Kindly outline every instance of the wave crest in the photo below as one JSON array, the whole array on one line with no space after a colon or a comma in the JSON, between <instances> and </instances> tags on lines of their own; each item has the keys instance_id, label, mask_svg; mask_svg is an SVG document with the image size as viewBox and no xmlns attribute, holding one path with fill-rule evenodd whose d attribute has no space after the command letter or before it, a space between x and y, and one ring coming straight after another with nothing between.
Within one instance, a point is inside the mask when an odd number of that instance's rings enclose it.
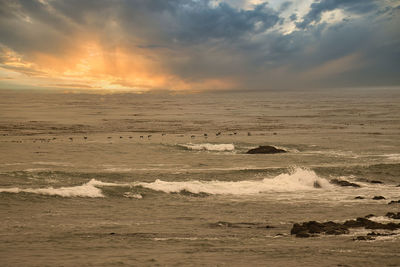
<instances>
[{"instance_id":1,"label":"wave crest","mask_svg":"<svg viewBox=\"0 0 400 267\"><path fill-rule=\"evenodd\" d=\"M21 192L30 193L44 195L56 196L69 197L86 197L95 198L104 197L102 190L97 187L104 186L126 186L126 184L119 184L102 182L94 179L91 179L90 181L82 185L76 186L55 188L51 187L45 188L0 188L0 192L11 193L23 193Z\"/></svg>"},{"instance_id":2,"label":"wave crest","mask_svg":"<svg viewBox=\"0 0 400 267\"><path fill-rule=\"evenodd\" d=\"M326 180L317 176L314 171L299 168L295 168L290 174L281 174L273 178L266 178L262 180L230 181L202 181L194 180L190 181L174 182L163 181L158 179L154 182L150 183L141 182L134 185L140 186L157 191L160 191L168 193L177 193L183 191L187 191L196 194L204 193L218 195L250 195L271 192L289 192L311 190L316 190L316 188L332 188L332 185Z\"/></svg>"},{"instance_id":3,"label":"wave crest","mask_svg":"<svg viewBox=\"0 0 400 267\"><path fill-rule=\"evenodd\" d=\"M209 143L195 144L190 143L188 144L180 144L177 146L183 147L190 150L197 150L216 151L231 151L235 150L235 148L234 144L213 144Z\"/></svg>"}]
</instances>

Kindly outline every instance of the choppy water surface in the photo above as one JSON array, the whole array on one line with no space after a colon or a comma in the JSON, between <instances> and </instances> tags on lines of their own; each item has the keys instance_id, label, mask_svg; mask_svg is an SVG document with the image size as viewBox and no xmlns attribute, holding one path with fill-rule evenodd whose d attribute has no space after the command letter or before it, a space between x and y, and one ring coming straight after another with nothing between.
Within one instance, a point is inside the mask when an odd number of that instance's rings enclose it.
<instances>
[{"instance_id":1,"label":"choppy water surface","mask_svg":"<svg viewBox=\"0 0 400 267\"><path fill-rule=\"evenodd\" d=\"M372 241L353 241L354 237L368 233L365 229L353 229L346 235L297 238L289 234L293 223L313 220L342 222L372 213L374 220L390 220L383 216L388 212L399 212L400 204L387 204L400 198L400 93L388 90L362 90L330 93L222 93L189 95L131 94L104 95L13 92L0 91L0 219L0 262L3 266L156 265L212 265L245 266L259 265L310 266L400 266L400 233L396 230L392 236L382 236ZM289 153L269 155L250 155L245 152L260 145L271 145L284 149ZM356 183L361 187L341 187L330 182L333 178ZM384 196L382 200L373 200L373 196Z\"/></svg>"}]
</instances>

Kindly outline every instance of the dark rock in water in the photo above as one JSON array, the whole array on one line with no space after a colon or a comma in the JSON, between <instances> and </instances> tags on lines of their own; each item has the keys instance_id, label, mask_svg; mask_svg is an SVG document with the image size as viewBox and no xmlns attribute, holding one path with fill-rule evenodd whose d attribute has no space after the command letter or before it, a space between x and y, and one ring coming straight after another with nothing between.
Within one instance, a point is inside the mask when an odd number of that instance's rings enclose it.
<instances>
[{"instance_id":1,"label":"dark rock in water","mask_svg":"<svg viewBox=\"0 0 400 267\"><path fill-rule=\"evenodd\" d=\"M216 223L210 224L210 226L214 227L233 228L243 228L260 229L264 229L275 228L272 226L268 225L264 223L258 223L246 222L232 223L223 221L219 221Z\"/></svg>"},{"instance_id":2,"label":"dark rock in water","mask_svg":"<svg viewBox=\"0 0 400 267\"><path fill-rule=\"evenodd\" d=\"M381 233L371 232L366 235L368 236L389 236L398 235L395 233Z\"/></svg>"},{"instance_id":3,"label":"dark rock in water","mask_svg":"<svg viewBox=\"0 0 400 267\"><path fill-rule=\"evenodd\" d=\"M296 237L303 238L307 238L311 236L310 234L304 231L302 231L296 234Z\"/></svg>"},{"instance_id":4,"label":"dark rock in water","mask_svg":"<svg viewBox=\"0 0 400 267\"><path fill-rule=\"evenodd\" d=\"M360 185L350 182L343 180L336 179L332 179L331 181L330 179L330 183L341 186L345 187L347 186L359 188L360 186Z\"/></svg>"},{"instance_id":5,"label":"dark rock in water","mask_svg":"<svg viewBox=\"0 0 400 267\"><path fill-rule=\"evenodd\" d=\"M400 229L400 223L396 224L397 223L391 223L385 224L372 221L366 218L362 218L360 217L355 220L349 220L345 222L344 223L343 225L347 227L352 228L363 227L367 229L380 229L393 230Z\"/></svg>"},{"instance_id":6,"label":"dark rock in water","mask_svg":"<svg viewBox=\"0 0 400 267\"><path fill-rule=\"evenodd\" d=\"M288 151L281 149L277 148L273 146L259 146L259 147L252 149L251 148L248 152L247 150L247 154L270 154L281 153L285 153Z\"/></svg>"},{"instance_id":7,"label":"dark rock in water","mask_svg":"<svg viewBox=\"0 0 400 267\"><path fill-rule=\"evenodd\" d=\"M209 194L204 192L194 193L187 190L182 190L178 193L185 196L196 197L207 197L211 195Z\"/></svg>"},{"instance_id":8,"label":"dark rock in water","mask_svg":"<svg viewBox=\"0 0 400 267\"><path fill-rule=\"evenodd\" d=\"M295 223L292 228L291 231L292 236L294 234L298 237L308 237L312 234L319 234L323 233L329 235L338 235L345 234L349 233L348 227L345 226L339 223L337 223L330 221L322 223L314 221L310 221L308 222L304 222L301 224Z\"/></svg>"},{"instance_id":9,"label":"dark rock in water","mask_svg":"<svg viewBox=\"0 0 400 267\"><path fill-rule=\"evenodd\" d=\"M368 183L375 184L383 184L383 182L378 180L371 180L364 178L358 178L357 181Z\"/></svg>"},{"instance_id":10,"label":"dark rock in water","mask_svg":"<svg viewBox=\"0 0 400 267\"><path fill-rule=\"evenodd\" d=\"M388 204L390 205L391 204L400 204L400 200L395 201L394 199L392 202L391 200Z\"/></svg>"},{"instance_id":11,"label":"dark rock in water","mask_svg":"<svg viewBox=\"0 0 400 267\"><path fill-rule=\"evenodd\" d=\"M400 212L397 213L389 212L386 214L386 218L387 217L394 219L400 219Z\"/></svg>"},{"instance_id":12,"label":"dark rock in water","mask_svg":"<svg viewBox=\"0 0 400 267\"><path fill-rule=\"evenodd\" d=\"M367 222L373 222L369 220L364 218L363 218L360 217L355 220L348 220L344 222L344 225L350 228L365 227L367 224Z\"/></svg>"},{"instance_id":13,"label":"dark rock in water","mask_svg":"<svg viewBox=\"0 0 400 267\"><path fill-rule=\"evenodd\" d=\"M381 196L375 196L371 199L376 200L381 200L386 198L382 196Z\"/></svg>"},{"instance_id":14,"label":"dark rock in water","mask_svg":"<svg viewBox=\"0 0 400 267\"><path fill-rule=\"evenodd\" d=\"M353 199L364 199L366 198L361 196L357 196Z\"/></svg>"},{"instance_id":15,"label":"dark rock in water","mask_svg":"<svg viewBox=\"0 0 400 267\"><path fill-rule=\"evenodd\" d=\"M317 182L319 181L314 181L313 187L316 188L322 188L322 186Z\"/></svg>"},{"instance_id":16,"label":"dark rock in water","mask_svg":"<svg viewBox=\"0 0 400 267\"><path fill-rule=\"evenodd\" d=\"M389 230L393 231L399 229L400 229L400 223L395 223L391 222L386 224L373 221L368 219L374 216L372 213L364 217L359 217L354 220L348 220L343 223L336 223L331 221L320 223L322 222L311 221L300 223L302 224L297 223L293 224L291 231L291 235L296 235L296 237L302 237L304 238L319 235L317 234L336 235L349 234L349 228L355 228L376 229ZM361 236L356 238L355 240L374 240L373 236L388 235L396 235L396 233L384 233L382 234L378 233L372 232L366 236ZM386 214L387 217L395 219L400 219L400 212L396 213L390 212Z\"/></svg>"},{"instance_id":17,"label":"dark rock in water","mask_svg":"<svg viewBox=\"0 0 400 267\"><path fill-rule=\"evenodd\" d=\"M375 240L375 238L371 236L358 236L352 240L362 241Z\"/></svg>"},{"instance_id":18,"label":"dark rock in water","mask_svg":"<svg viewBox=\"0 0 400 267\"><path fill-rule=\"evenodd\" d=\"M372 229L395 230L400 229L400 223L387 223L387 224L375 222L367 219L375 215L371 214L366 216L366 218L360 217L355 220L348 220L343 223L337 223L330 221L321 223L321 222L312 221L304 222L301 224L297 223L293 224L291 231L291 235L296 235L296 237L307 237L314 236L319 234L334 235L340 235L349 233L349 228L357 228L362 227L366 229ZM396 214L394 213L389 213L385 216L392 218L400 218L400 212ZM365 240L361 238L360 240Z\"/></svg>"},{"instance_id":19,"label":"dark rock in water","mask_svg":"<svg viewBox=\"0 0 400 267\"><path fill-rule=\"evenodd\" d=\"M306 227L297 223L293 224L291 231L292 236L293 234L297 234L302 232L306 232L307 231Z\"/></svg>"}]
</instances>

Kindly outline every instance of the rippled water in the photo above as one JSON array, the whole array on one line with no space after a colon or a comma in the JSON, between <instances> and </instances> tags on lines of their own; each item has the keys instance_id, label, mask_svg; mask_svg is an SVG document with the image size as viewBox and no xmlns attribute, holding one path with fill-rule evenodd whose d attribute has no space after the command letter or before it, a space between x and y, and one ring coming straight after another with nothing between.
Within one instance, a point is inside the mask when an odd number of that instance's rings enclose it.
<instances>
[{"instance_id":1,"label":"rippled water","mask_svg":"<svg viewBox=\"0 0 400 267\"><path fill-rule=\"evenodd\" d=\"M374 220L387 220L386 212L399 212L399 204L387 204L400 198L400 93L388 90L360 90L325 93L211 93L188 95L143 94L108 95L13 92L0 91L0 217L0 263L5 266L82 265L225 265L232 266L273 265L296 266L400 266L400 235L382 236L373 241L352 241L355 236L369 233L364 229L352 229L349 235L315 237L302 239L289 235L293 223L312 220L340 222L369 214L375 214ZM250 155L245 152L260 145L271 145L289 152L269 155ZM332 178L357 183L360 187L342 187L331 183ZM373 196L385 196L383 200L373 200Z\"/></svg>"}]
</instances>

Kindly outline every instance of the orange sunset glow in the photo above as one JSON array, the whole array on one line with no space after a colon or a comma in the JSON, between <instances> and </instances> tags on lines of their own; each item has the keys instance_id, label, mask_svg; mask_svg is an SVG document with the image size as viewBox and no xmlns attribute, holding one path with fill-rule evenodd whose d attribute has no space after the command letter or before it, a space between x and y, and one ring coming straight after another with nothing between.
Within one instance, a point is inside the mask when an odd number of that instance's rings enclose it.
<instances>
[{"instance_id":1,"label":"orange sunset glow","mask_svg":"<svg viewBox=\"0 0 400 267\"><path fill-rule=\"evenodd\" d=\"M232 81L220 79L208 79L200 83L184 81L177 76L169 73L163 70L162 63L157 61L157 58L144 54L145 51L138 51L138 53L133 53L121 47L115 47L108 49L102 47L98 44L93 42L89 42L74 49L74 53L68 51L63 55L50 55L39 52L31 55L30 61L23 59L23 57L11 49L3 48L4 57L6 60L3 64L8 68L1 68L2 73L11 77L18 77L20 82L30 83L33 81L37 86L46 87L72 88L81 89L106 89L120 91L132 90L139 92L147 91L153 89L174 88L174 90L206 90L207 88L218 89L225 89L230 88L234 85Z\"/></svg>"},{"instance_id":2,"label":"orange sunset glow","mask_svg":"<svg viewBox=\"0 0 400 267\"><path fill-rule=\"evenodd\" d=\"M399 8L395 1L370 1L366 4L361 1L333 4L323 1L317 4L310 0L304 0L295 2L274 0L269 2L251 0L245 1L216 0L198 1L112 1L71 3L67 1L55 0L7 1L0 4L0 84L2 89L44 89L101 90L142 92L154 90L182 91L235 90L273 90L344 87L377 86L397 86L400 82L398 76L399 63L398 44Z\"/></svg>"}]
</instances>

